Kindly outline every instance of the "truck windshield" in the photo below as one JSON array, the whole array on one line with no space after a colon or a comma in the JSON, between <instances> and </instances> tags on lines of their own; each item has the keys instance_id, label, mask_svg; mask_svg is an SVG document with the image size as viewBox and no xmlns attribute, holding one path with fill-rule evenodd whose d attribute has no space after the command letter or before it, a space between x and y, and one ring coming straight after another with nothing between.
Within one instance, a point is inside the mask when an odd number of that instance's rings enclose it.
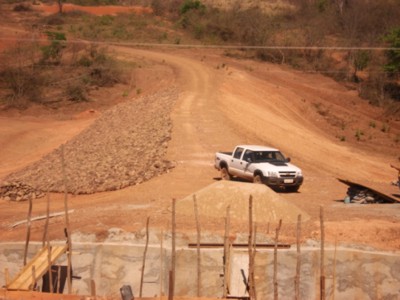
<instances>
[{"instance_id":1,"label":"truck windshield","mask_svg":"<svg viewBox=\"0 0 400 300\"><path fill-rule=\"evenodd\" d=\"M255 163L260 162L285 162L286 160L282 153L278 151L254 151L253 153L254 155L253 160Z\"/></svg>"}]
</instances>

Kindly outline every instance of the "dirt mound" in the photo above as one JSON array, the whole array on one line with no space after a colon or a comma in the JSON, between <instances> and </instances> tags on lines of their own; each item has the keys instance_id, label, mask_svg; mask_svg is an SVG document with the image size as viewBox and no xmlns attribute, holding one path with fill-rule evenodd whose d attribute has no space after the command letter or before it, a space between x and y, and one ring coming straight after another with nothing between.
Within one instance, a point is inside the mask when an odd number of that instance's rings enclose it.
<instances>
[{"instance_id":1,"label":"dirt mound","mask_svg":"<svg viewBox=\"0 0 400 300\"><path fill-rule=\"evenodd\" d=\"M253 199L253 220L258 223L277 222L281 219L285 223L295 223L300 213L304 222L310 218L308 214L284 199L278 194L265 185L239 182L225 181L220 181L206 187L203 189L177 202L176 208L177 214L188 215L193 215L194 210L193 195L195 195L197 200L199 215L210 217L220 218L226 216L227 207L230 206L230 219L244 221L248 220L249 202L250 194Z\"/></svg>"},{"instance_id":2,"label":"dirt mound","mask_svg":"<svg viewBox=\"0 0 400 300\"><path fill-rule=\"evenodd\" d=\"M107 111L89 127L74 138L65 144L64 148L68 191L75 194L84 194L121 189L128 186L137 184L166 172L173 167L173 163L164 159L171 134L171 126L170 113L173 104L177 97L177 92L173 88L156 94L120 104ZM60 192L64 191L61 158L61 146L39 161L7 177L6 182L22 182L45 191Z\"/></svg>"}]
</instances>

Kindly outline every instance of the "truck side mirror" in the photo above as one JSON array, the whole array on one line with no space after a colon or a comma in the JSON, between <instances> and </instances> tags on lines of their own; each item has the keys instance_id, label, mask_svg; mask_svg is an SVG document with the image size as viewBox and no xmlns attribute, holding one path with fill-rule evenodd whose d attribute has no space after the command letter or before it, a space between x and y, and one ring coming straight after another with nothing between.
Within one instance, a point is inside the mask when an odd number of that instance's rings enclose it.
<instances>
[{"instance_id":1,"label":"truck side mirror","mask_svg":"<svg viewBox=\"0 0 400 300\"><path fill-rule=\"evenodd\" d=\"M252 162L252 158L251 157L247 157L246 160L249 164L250 163Z\"/></svg>"},{"instance_id":2,"label":"truck side mirror","mask_svg":"<svg viewBox=\"0 0 400 300\"><path fill-rule=\"evenodd\" d=\"M286 162L290 162L291 160L290 156L289 158L288 156L286 159Z\"/></svg>"}]
</instances>

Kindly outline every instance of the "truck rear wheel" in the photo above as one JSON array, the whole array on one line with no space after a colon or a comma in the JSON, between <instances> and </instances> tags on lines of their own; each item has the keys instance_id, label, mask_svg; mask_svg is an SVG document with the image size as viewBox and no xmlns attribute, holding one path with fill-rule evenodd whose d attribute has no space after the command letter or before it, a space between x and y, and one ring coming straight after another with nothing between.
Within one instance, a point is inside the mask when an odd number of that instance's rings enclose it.
<instances>
[{"instance_id":1,"label":"truck rear wheel","mask_svg":"<svg viewBox=\"0 0 400 300\"><path fill-rule=\"evenodd\" d=\"M231 180L231 175L229 173L227 168L226 167L222 167L220 171L222 180Z\"/></svg>"}]
</instances>

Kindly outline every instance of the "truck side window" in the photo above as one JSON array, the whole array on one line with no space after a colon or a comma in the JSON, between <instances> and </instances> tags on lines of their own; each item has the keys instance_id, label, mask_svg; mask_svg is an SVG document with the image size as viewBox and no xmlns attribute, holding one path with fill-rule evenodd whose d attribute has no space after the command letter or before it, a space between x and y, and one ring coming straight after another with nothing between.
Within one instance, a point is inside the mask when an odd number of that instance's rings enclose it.
<instances>
[{"instance_id":1,"label":"truck side window","mask_svg":"<svg viewBox=\"0 0 400 300\"><path fill-rule=\"evenodd\" d=\"M249 161L248 159L250 159L250 161L255 161L254 160L254 155L253 151L249 150L246 150L246 151L243 156L243 160L245 161Z\"/></svg>"},{"instance_id":2,"label":"truck side window","mask_svg":"<svg viewBox=\"0 0 400 300\"><path fill-rule=\"evenodd\" d=\"M239 148L236 149L234 153L234 156L233 157L237 159L240 159L242 153L244 149L239 147Z\"/></svg>"}]
</instances>

